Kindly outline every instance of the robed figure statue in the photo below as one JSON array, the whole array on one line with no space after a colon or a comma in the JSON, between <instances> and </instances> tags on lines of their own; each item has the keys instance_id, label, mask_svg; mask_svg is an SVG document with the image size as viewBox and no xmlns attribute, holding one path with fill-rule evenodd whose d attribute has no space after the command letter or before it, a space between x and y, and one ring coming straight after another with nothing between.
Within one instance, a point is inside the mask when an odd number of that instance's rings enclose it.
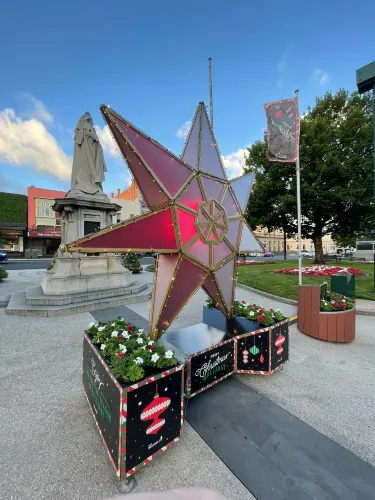
<instances>
[{"instance_id":1,"label":"robed figure statue","mask_svg":"<svg viewBox=\"0 0 375 500\"><path fill-rule=\"evenodd\" d=\"M96 133L90 113L86 112L80 119L75 130L74 143L74 154L71 181L71 191L79 191L88 195L102 194L102 184L105 179L104 172L107 171L103 154L103 150Z\"/></svg>"}]
</instances>

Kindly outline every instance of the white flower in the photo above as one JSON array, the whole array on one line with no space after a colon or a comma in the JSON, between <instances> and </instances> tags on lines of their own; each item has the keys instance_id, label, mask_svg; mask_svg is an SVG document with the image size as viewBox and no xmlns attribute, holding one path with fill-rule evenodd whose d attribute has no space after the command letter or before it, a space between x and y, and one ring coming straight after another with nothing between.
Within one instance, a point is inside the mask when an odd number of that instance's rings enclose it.
<instances>
[{"instance_id":1,"label":"white flower","mask_svg":"<svg viewBox=\"0 0 375 500\"><path fill-rule=\"evenodd\" d=\"M125 321L125 319L123 318L121 318L120 321Z\"/></svg>"},{"instance_id":2,"label":"white flower","mask_svg":"<svg viewBox=\"0 0 375 500\"><path fill-rule=\"evenodd\" d=\"M130 337L129 333L125 331L124 330L121 334L125 339L129 339Z\"/></svg>"},{"instance_id":3,"label":"white flower","mask_svg":"<svg viewBox=\"0 0 375 500\"><path fill-rule=\"evenodd\" d=\"M138 344L143 344L143 339L141 338L137 338L137 340L136 340Z\"/></svg>"},{"instance_id":4,"label":"white flower","mask_svg":"<svg viewBox=\"0 0 375 500\"><path fill-rule=\"evenodd\" d=\"M105 326L100 326L102 327L98 327L98 331L101 332L105 329Z\"/></svg>"},{"instance_id":5,"label":"white flower","mask_svg":"<svg viewBox=\"0 0 375 500\"><path fill-rule=\"evenodd\" d=\"M342 302L345 303L347 301L344 299L342 299Z\"/></svg>"},{"instance_id":6,"label":"white flower","mask_svg":"<svg viewBox=\"0 0 375 500\"><path fill-rule=\"evenodd\" d=\"M160 357L157 353L154 353L151 357L152 362L155 362L156 363Z\"/></svg>"},{"instance_id":7,"label":"white flower","mask_svg":"<svg viewBox=\"0 0 375 500\"><path fill-rule=\"evenodd\" d=\"M329 304L326 302L324 302L324 305L327 306Z\"/></svg>"},{"instance_id":8,"label":"white flower","mask_svg":"<svg viewBox=\"0 0 375 500\"><path fill-rule=\"evenodd\" d=\"M106 345L105 344L101 344L100 348L103 352L106 347Z\"/></svg>"},{"instance_id":9,"label":"white flower","mask_svg":"<svg viewBox=\"0 0 375 500\"><path fill-rule=\"evenodd\" d=\"M94 322L90 322L88 326L90 328L97 325L98 324Z\"/></svg>"},{"instance_id":10,"label":"white flower","mask_svg":"<svg viewBox=\"0 0 375 500\"><path fill-rule=\"evenodd\" d=\"M143 364L143 358L139 357L138 356L135 360L136 363L139 364Z\"/></svg>"},{"instance_id":11,"label":"white flower","mask_svg":"<svg viewBox=\"0 0 375 500\"><path fill-rule=\"evenodd\" d=\"M174 351L169 350L165 352L165 358L169 359L172 358L174 353L172 352Z\"/></svg>"},{"instance_id":12,"label":"white flower","mask_svg":"<svg viewBox=\"0 0 375 500\"><path fill-rule=\"evenodd\" d=\"M119 344L119 347L123 353L126 353L127 351L127 349L125 345L121 344Z\"/></svg>"},{"instance_id":13,"label":"white flower","mask_svg":"<svg viewBox=\"0 0 375 500\"><path fill-rule=\"evenodd\" d=\"M116 326L116 323L112 323L111 326Z\"/></svg>"},{"instance_id":14,"label":"white flower","mask_svg":"<svg viewBox=\"0 0 375 500\"><path fill-rule=\"evenodd\" d=\"M146 346L143 346L142 349L145 350L146 350Z\"/></svg>"},{"instance_id":15,"label":"white flower","mask_svg":"<svg viewBox=\"0 0 375 500\"><path fill-rule=\"evenodd\" d=\"M154 341L149 341L148 344L149 346L154 344Z\"/></svg>"},{"instance_id":16,"label":"white flower","mask_svg":"<svg viewBox=\"0 0 375 500\"><path fill-rule=\"evenodd\" d=\"M137 332L138 335L142 335L144 333L144 329L139 329Z\"/></svg>"},{"instance_id":17,"label":"white flower","mask_svg":"<svg viewBox=\"0 0 375 500\"><path fill-rule=\"evenodd\" d=\"M115 330L111 333L111 337L117 337L119 332L116 330Z\"/></svg>"},{"instance_id":18,"label":"white flower","mask_svg":"<svg viewBox=\"0 0 375 500\"><path fill-rule=\"evenodd\" d=\"M252 310L249 314L250 316L254 316L255 314Z\"/></svg>"}]
</instances>

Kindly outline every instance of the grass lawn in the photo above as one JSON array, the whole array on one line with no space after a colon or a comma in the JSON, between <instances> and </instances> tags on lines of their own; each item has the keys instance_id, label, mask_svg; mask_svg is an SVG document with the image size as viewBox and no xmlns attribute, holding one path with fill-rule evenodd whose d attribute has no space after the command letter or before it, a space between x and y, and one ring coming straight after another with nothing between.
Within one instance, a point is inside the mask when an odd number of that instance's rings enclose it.
<instances>
[{"instance_id":1,"label":"grass lawn","mask_svg":"<svg viewBox=\"0 0 375 500\"><path fill-rule=\"evenodd\" d=\"M271 294L291 299L297 300L297 295L298 275L294 276L282 275L273 273L275 270L298 267L298 260L289 260L287 261L276 261L272 264L250 265L238 266L238 282L245 285L267 292ZM375 300L374 283L374 265L370 264L364 264L348 261L342 261L341 266L353 267L369 275L368 277L355 277L356 298L371 300ZM330 277L303 277L303 284L320 284L325 281L330 285ZM303 260L303 266L312 265L312 260Z\"/></svg>"}]
</instances>

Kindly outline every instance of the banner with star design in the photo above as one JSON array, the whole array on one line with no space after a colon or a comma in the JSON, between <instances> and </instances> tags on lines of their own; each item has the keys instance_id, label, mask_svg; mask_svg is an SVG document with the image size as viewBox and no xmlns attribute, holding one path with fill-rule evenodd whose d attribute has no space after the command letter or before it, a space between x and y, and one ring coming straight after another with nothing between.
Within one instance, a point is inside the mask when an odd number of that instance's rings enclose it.
<instances>
[{"instance_id":1,"label":"banner with star design","mask_svg":"<svg viewBox=\"0 0 375 500\"><path fill-rule=\"evenodd\" d=\"M267 121L268 148L267 157L269 161L280 162L296 162L298 154L299 123L298 102L297 97L284 100L271 102L264 105Z\"/></svg>"}]
</instances>

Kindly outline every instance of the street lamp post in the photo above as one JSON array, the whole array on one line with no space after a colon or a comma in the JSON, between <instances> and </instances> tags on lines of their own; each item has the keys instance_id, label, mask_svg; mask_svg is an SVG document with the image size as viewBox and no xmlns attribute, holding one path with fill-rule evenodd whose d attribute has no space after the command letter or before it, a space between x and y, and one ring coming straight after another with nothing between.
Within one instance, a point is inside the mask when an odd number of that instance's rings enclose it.
<instances>
[{"instance_id":1,"label":"street lamp post","mask_svg":"<svg viewBox=\"0 0 375 500\"><path fill-rule=\"evenodd\" d=\"M375 199L375 61L360 68L356 72L356 78L357 86L359 93L363 93L372 90L372 102L373 124L373 154L374 176L373 182L374 196ZM375 253L374 255L374 291L375 289Z\"/></svg>"}]
</instances>

